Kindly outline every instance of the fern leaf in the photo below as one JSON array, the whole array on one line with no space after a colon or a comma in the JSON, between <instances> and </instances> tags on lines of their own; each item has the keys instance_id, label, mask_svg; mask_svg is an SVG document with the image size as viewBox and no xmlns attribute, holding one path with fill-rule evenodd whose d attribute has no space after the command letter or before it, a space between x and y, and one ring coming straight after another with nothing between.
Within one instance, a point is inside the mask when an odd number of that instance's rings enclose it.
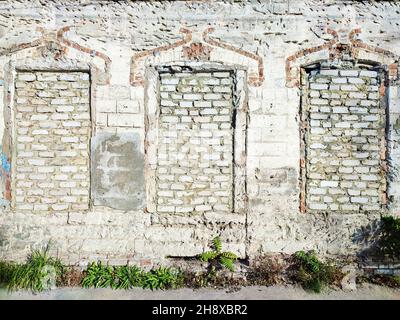
<instances>
[{"instance_id":1,"label":"fern leaf","mask_svg":"<svg viewBox=\"0 0 400 320\"><path fill-rule=\"evenodd\" d=\"M234 267L233 262L232 260L223 256L220 256L219 260L220 260L221 265L228 269L229 270L233 272L234 271Z\"/></svg>"},{"instance_id":2,"label":"fern leaf","mask_svg":"<svg viewBox=\"0 0 400 320\"><path fill-rule=\"evenodd\" d=\"M222 257L227 258L231 260L233 260L233 261L238 259L238 256L232 252L222 252L221 255Z\"/></svg>"},{"instance_id":3,"label":"fern leaf","mask_svg":"<svg viewBox=\"0 0 400 320\"><path fill-rule=\"evenodd\" d=\"M222 244L220 239L218 236L213 239L213 244L216 251L217 252L219 252L217 253L221 252L222 248Z\"/></svg>"},{"instance_id":4,"label":"fern leaf","mask_svg":"<svg viewBox=\"0 0 400 320\"><path fill-rule=\"evenodd\" d=\"M216 252L212 251L209 251L205 252L199 255L199 259L205 262L207 262L216 258L218 254Z\"/></svg>"}]
</instances>

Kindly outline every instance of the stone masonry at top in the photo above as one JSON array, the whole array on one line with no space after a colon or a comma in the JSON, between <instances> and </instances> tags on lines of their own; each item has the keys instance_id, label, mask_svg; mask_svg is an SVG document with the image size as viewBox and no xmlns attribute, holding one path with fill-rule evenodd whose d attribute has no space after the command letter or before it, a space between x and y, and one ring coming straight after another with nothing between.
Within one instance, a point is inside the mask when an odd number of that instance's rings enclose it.
<instances>
[{"instance_id":1,"label":"stone masonry at top","mask_svg":"<svg viewBox=\"0 0 400 320\"><path fill-rule=\"evenodd\" d=\"M323 69L310 74L307 85L308 99L304 102L308 115L308 129L305 135L306 153L306 182L307 207L312 210L351 211L360 211L380 210L385 203L386 191L386 179L382 164L385 159L385 151L382 155L382 144L385 140L386 111L380 102L379 87L381 83L381 75L374 71L354 69Z\"/></svg>"},{"instance_id":2,"label":"stone masonry at top","mask_svg":"<svg viewBox=\"0 0 400 320\"><path fill-rule=\"evenodd\" d=\"M160 142L158 150L158 211L184 213L212 211L219 211L228 212L232 210L233 175L232 169L233 143L232 113L233 109L232 95L233 83L231 72L215 72L204 70L204 72L161 73L160 98L161 109L160 118Z\"/></svg>"}]
</instances>

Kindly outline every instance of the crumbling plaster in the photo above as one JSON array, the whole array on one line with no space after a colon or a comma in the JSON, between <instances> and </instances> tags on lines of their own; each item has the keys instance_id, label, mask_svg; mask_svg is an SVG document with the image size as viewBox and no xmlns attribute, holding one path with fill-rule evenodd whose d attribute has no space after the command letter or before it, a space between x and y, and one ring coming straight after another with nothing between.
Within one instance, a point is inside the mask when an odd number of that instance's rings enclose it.
<instances>
[{"instance_id":1,"label":"crumbling plaster","mask_svg":"<svg viewBox=\"0 0 400 320\"><path fill-rule=\"evenodd\" d=\"M285 0L267 1L204 1L116 2L78 1L5 1L0 3L0 88L4 94L0 114L4 114L3 152L6 159L4 166L11 160L12 141L6 131L14 128L7 115L12 109L13 74L17 63L31 69L66 69L91 70L92 142L102 141L96 136L139 137L138 149L144 158L149 151L146 141L146 107L151 99L148 93L151 82L145 72L156 66L196 59L228 65L239 65L247 74L245 96L240 97L247 112L245 166L240 162L246 180L245 215L208 213L197 215L160 214L143 208L114 210L106 202L93 206L89 212L73 212L23 213L3 209L0 214L0 258L22 260L30 250L51 241L61 258L70 263L80 263L100 259L118 263L130 261L144 265L167 260L167 256L191 256L203 252L213 235L220 234L228 249L244 257L253 257L263 252L291 252L301 249L315 249L324 254L354 254L368 244L363 237L364 231L374 227L381 214L398 214L400 193L397 175L393 174L389 185L391 204L388 212L360 213L300 213L300 111L301 97L300 76L302 67L313 62L340 59L344 46L350 59L375 61L388 69L389 79L386 89L389 106L389 122L395 124L399 118L397 71L400 44L397 37L400 21L400 6L397 2L314 0L294 1ZM397 148L398 132L396 126L387 136L393 172L397 170L400 153ZM10 196L6 186L11 177L2 175L4 195ZM152 179L151 171L145 166L144 179Z\"/></svg>"}]
</instances>

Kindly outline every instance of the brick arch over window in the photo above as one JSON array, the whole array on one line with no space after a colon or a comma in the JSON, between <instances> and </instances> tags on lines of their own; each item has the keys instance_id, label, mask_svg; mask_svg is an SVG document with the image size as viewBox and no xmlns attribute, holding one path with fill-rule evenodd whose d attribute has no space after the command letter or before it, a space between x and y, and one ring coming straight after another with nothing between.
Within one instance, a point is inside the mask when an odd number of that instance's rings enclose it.
<instances>
[{"instance_id":1,"label":"brick arch over window","mask_svg":"<svg viewBox=\"0 0 400 320\"><path fill-rule=\"evenodd\" d=\"M356 38L363 32L360 28L349 30L334 30L328 27L325 33L331 36L331 39L319 45L312 47L302 49L287 57L285 62L286 82L286 86L292 88L300 86L301 68L319 61L331 61L340 60L345 57L350 59L371 62L372 64L377 63L387 67L389 71L389 79L395 81L398 77L398 70L399 55L385 49L368 45L361 40Z\"/></svg>"},{"instance_id":2,"label":"brick arch over window","mask_svg":"<svg viewBox=\"0 0 400 320\"><path fill-rule=\"evenodd\" d=\"M144 75L146 66L155 65L167 64L173 61L198 61L234 65L247 70L247 81L250 86L260 87L264 80L264 72L263 59L256 54L244 50L227 43L214 39L210 35L216 30L210 27L205 29L202 33L198 34L186 28L181 28L180 31L183 35L182 39L174 43L139 52L133 55L131 59L131 68L130 81L133 86L140 86L144 85Z\"/></svg>"},{"instance_id":3,"label":"brick arch over window","mask_svg":"<svg viewBox=\"0 0 400 320\"><path fill-rule=\"evenodd\" d=\"M17 43L1 50L0 55L6 60L3 71L4 77L4 122L5 128L1 145L1 157L3 165L1 169L1 184L5 187L0 190L4 193L0 199L2 204L4 199L8 204L11 199L11 191L12 185L11 181L12 167L12 147L15 142L13 139L13 127L12 123L13 115L14 83L17 70L50 70L67 71L78 70L90 73L91 85L90 91L92 95L90 98L91 108L91 119L94 120L96 103L93 94L96 90L97 85L101 84L108 83L110 75L109 71L111 60L104 54L86 47L80 45L68 39L66 33L70 32L74 27L65 27L58 30L46 30L42 28L36 29L42 34L39 38L26 43ZM92 133L96 130L93 126Z\"/></svg>"},{"instance_id":4,"label":"brick arch over window","mask_svg":"<svg viewBox=\"0 0 400 320\"><path fill-rule=\"evenodd\" d=\"M85 210L89 209L90 171L90 137L94 130L93 126L95 114L93 107L93 93L97 84L101 81L101 66L92 61L90 54L81 60L76 59L76 49L68 47L57 41L46 39L16 48L7 53L8 61L5 65L4 70L5 110L4 114L5 128L2 148L12 166L6 184L8 199L13 209L45 211L74 210ZM77 184L83 183L81 195L77 194L79 186L69 186L75 188L74 194L54 195L58 200L62 197L72 205L62 205L53 199L47 198L43 188L51 188L51 177L46 175L56 174L58 169L54 171L53 165L60 166L52 153L70 157L83 155L77 160L83 166L76 169L63 167L64 172L60 171L57 179L63 179L64 175L71 175L71 179L84 179ZM60 130L64 128L53 128L55 123L68 127L73 130L83 131L64 144L76 143L77 150L50 150L50 141L44 143L34 151L32 145L40 141L28 135L49 133L53 130ZM45 92L51 81L56 87L61 85L58 81L70 83L64 88L54 88L59 94L79 92L75 97L59 96L54 92ZM41 187L29 187L32 173L39 180L42 176L46 181L40 182ZM30 140L34 139L35 143L27 141L25 146L20 135L25 135ZM29 163L33 168L26 168L27 172L23 173L23 167ZM84 205L78 201L74 202L75 198L84 198ZM64 104L64 100L73 104L73 109ZM28 130L24 121L33 121ZM35 159L28 159L30 155L34 157L43 157L35 162ZM30 198L31 204L27 205L26 199L22 200L25 196ZM79 169L87 178L79 176ZM52 132L48 137L56 137ZM62 140L55 144L63 145ZM22 184L27 188L22 191ZM71 158L64 158L65 162ZM58 184L64 183L66 188L67 181ZM50 185L45 186L46 182Z\"/></svg>"}]
</instances>

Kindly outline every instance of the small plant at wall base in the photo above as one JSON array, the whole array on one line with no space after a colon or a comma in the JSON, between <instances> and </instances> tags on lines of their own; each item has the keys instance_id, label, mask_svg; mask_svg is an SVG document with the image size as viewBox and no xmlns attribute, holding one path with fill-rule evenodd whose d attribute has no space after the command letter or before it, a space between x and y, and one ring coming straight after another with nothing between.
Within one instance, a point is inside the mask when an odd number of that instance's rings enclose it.
<instances>
[{"instance_id":1,"label":"small plant at wall base","mask_svg":"<svg viewBox=\"0 0 400 320\"><path fill-rule=\"evenodd\" d=\"M255 285L270 286L285 283L285 270L287 262L285 260L284 256L273 256L263 255L254 259L252 263L252 267L248 271L246 277L250 285Z\"/></svg>"},{"instance_id":2,"label":"small plant at wall base","mask_svg":"<svg viewBox=\"0 0 400 320\"><path fill-rule=\"evenodd\" d=\"M142 288L148 288L152 290L155 289L165 289L170 288L175 289L183 286L184 280L183 275L180 270L170 268L160 267L159 268L150 270L149 272L144 273L144 275L142 284Z\"/></svg>"},{"instance_id":3,"label":"small plant at wall base","mask_svg":"<svg viewBox=\"0 0 400 320\"><path fill-rule=\"evenodd\" d=\"M10 263L5 266L3 263L1 280L6 283L8 290L29 289L34 292L38 292L56 287L56 285L60 283L60 280L65 268L59 259L50 257L48 255L48 247L41 251L36 249L28 258L27 262L23 264Z\"/></svg>"},{"instance_id":4,"label":"small plant at wall base","mask_svg":"<svg viewBox=\"0 0 400 320\"><path fill-rule=\"evenodd\" d=\"M234 253L230 252L222 252L222 245L221 241L219 237L215 237L212 241L213 245L213 250L202 253L197 257L202 261L210 263L210 268L211 272L215 272L216 268L224 267L229 270L233 272L234 270L234 263L238 258Z\"/></svg>"},{"instance_id":5,"label":"small plant at wall base","mask_svg":"<svg viewBox=\"0 0 400 320\"><path fill-rule=\"evenodd\" d=\"M128 289L132 287L142 287L142 281L143 271L139 268L135 266L116 266L118 267L114 267L115 273L114 275L115 279L113 282L113 288L116 289Z\"/></svg>"},{"instance_id":6,"label":"small plant at wall base","mask_svg":"<svg viewBox=\"0 0 400 320\"><path fill-rule=\"evenodd\" d=\"M337 284L342 279L344 275L339 269L332 265L325 263L321 262L316 255L314 251L305 252L303 251L299 251L294 254L294 275L293 277L295 281L300 283L305 290L310 290L319 293L326 286L332 284Z\"/></svg>"},{"instance_id":7,"label":"small plant at wall base","mask_svg":"<svg viewBox=\"0 0 400 320\"><path fill-rule=\"evenodd\" d=\"M400 276L389 275L379 274L374 274L368 276L358 277L357 281L360 283L366 282L379 285L381 286L385 286L391 288L400 288Z\"/></svg>"},{"instance_id":8,"label":"small plant at wall base","mask_svg":"<svg viewBox=\"0 0 400 320\"><path fill-rule=\"evenodd\" d=\"M400 259L400 218L395 218L391 216L383 217L382 216L381 223L380 236L377 245L377 249L378 253L384 256L387 256L393 259Z\"/></svg>"},{"instance_id":9,"label":"small plant at wall base","mask_svg":"<svg viewBox=\"0 0 400 320\"><path fill-rule=\"evenodd\" d=\"M93 261L84 272L84 276L82 280L82 287L87 288L91 287L98 288L103 288L110 287L114 289L129 289L133 287L138 287L147 288L152 290L157 289L162 289L177 288L183 286L184 279L182 274L179 270L163 267L156 268L146 272L135 266L110 266L104 265L100 262L94 263Z\"/></svg>"},{"instance_id":10,"label":"small plant at wall base","mask_svg":"<svg viewBox=\"0 0 400 320\"><path fill-rule=\"evenodd\" d=\"M82 287L87 288L92 287L99 288L114 287L114 272L113 268L109 266L104 266L100 261L97 263L93 263L89 264L87 269L86 269L84 278L82 280Z\"/></svg>"}]
</instances>

